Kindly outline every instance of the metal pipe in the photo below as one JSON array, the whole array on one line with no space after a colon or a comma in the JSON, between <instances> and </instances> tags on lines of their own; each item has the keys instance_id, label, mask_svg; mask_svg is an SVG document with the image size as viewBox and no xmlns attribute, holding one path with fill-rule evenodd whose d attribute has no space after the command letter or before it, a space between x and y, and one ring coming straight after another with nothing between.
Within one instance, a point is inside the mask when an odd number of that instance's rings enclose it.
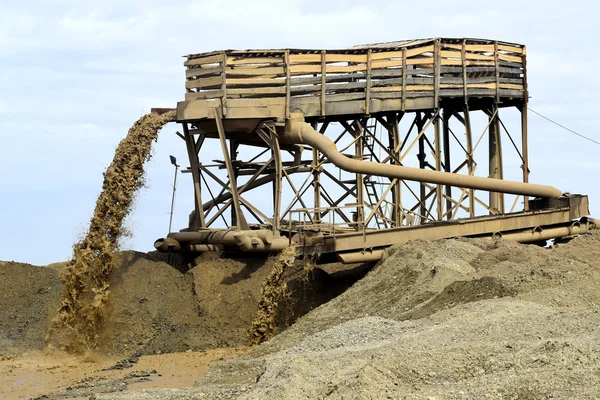
<instances>
[{"instance_id":1,"label":"metal pipe","mask_svg":"<svg viewBox=\"0 0 600 400\"><path fill-rule=\"evenodd\" d=\"M208 231L185 232L176 232L168 234L168 238L173 239L182 244L212 244L237 245L235 235L243 233L252 238L256 237L268 244L272 243L274 239L273 231L269 230L206 230Z\"/></svg>"},{"instance_id":2,"label":"metal pipe","mask_svg":"<svg viewBox=\"0 0 600 400\"><path fill-rule=\"evenodd\" d=\"M239 233L234 236L236 241L236 243L241 250L247 252L262 252L279 251L283 250L289 246L289 240L286 238L278 238L270 243L266 243L258 237L251 237L245 233Z\"/></svg>"},{"instance_id":3,"label":"metal pipe","mask_svg":"<svg viewBox=\"0 0 600 400\"><path fill-rule=\"evenodd\" d=\"M166 238L161 238L157 240L154 242L154 246L158 251L163 252L178 252L181 250L181 246L179 242L178 241L168 237Z\"/></svg>"},{"instance_id":4,"label":"metal pipe","mask_svg":"<svg viewBox=\"0 0 600 400\"><path fill-rule=\"evenodd\" d=\"M569 226L554 227L548 228L543 228L539 227L524 231L504 234L500 233L496 233L491 235L483 236L485 238L494 239L513 240L522 243L533 243L551 239L584 234L593 229L598 229L599 226L594 219L588 218L586 222L583 218L581 222L576 222ZM382 249L370 250L372 251L340 253L336 254L337 259L344 264L368 262L375 262L381 260L384 250Z\"/></svg>"},{"instance_id":5,"label":"metal pipe","mask_svg":"<svg viewBox=\"0 0 600 400\"><path fill-rule=\"evenodd\" d=\"M286 138L295 142L308 145L320 151L335 165L345 171L363 174L439 184L446 184L463 188L468 188L530 196L546 198L558 197L562 195L561 191L553 187L549 186L509 181L499 179L487 178L437 171L395 165L375 163L349 158L339 152L334 142L325 136L314 130L311 125L305 122L302 113L292 113L292 117L288 121L285 134Z\"/></svg>"}]
</instances>

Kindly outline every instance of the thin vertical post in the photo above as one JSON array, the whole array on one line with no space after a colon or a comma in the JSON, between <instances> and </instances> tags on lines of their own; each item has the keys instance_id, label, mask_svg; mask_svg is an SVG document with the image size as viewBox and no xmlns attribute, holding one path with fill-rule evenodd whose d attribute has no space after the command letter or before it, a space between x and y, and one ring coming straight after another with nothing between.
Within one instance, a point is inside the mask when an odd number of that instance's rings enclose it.
<instances>
[{"instance_id":1,"label":"thin vertical post","mask_svg":"<svg viewBox=\"0 0 600 400\"><path fill-rule=\"evenodd\" d=\"M201 191L200 172L198 155L194 141L193 136L190 134L187 123L183 123L182 125L186 142L186 146L190 163L191 170L194 188L195 206L195 215L190 227L190 228L195 229L206 226L205 222Z\"/></svg>"},{"instance_id":2,"label":"thin vertical post","mask_svg":"<svg viewBox=\"0 0 600 400\"><path fill-rule=\"evenodd\" d=\"M389 140L389 145L390 151L394 157L398 160L400 159L400 153L401 141L399 133L399 120L398 115L395 113L388 116L387 121L388 125L392 130L388 132ZM391 220L394 222L397 227L402 225L402 207L401 188L402 182L399 178L395 184L392 192L393 212ZM395 160L391 159L392 164L397 164Z\"/></svg>"},{"instance_id":3,"label":"thin vertical post","mask_svg":"<svg viewBox=\"0 0 600 400\"><path fill-rule=\"evenodd\" d=\"M363 228L364 218L364 188L363 181L364 177L363 174L357 173L356 176L357 202L357 221L356 226L358 231ZM355 158L361 160L363 156L363 133L362 126L355 121L353 124L354 128L353 130L356 138L357 138L355 146Z\"/></svg>"},{"instance_id":4,"label":"thin vertical post","mask_svg":"<svg viewBox=\"0 0 600 400\"><path fill-rule=\"evenodd\" d=\"M528 101L529 97L527 79L527 71L526 48L523 47L522 63L523 65L523 105L521 108L521 119L522 141L522 151L523 163L522 167L523 177L523 182L527 183L529 181L528 154ZM523 196L524 200L524 209L529 210L529 196Z\"/></svg>"},{"instance_id":5,"label":"thin vertical post","mask_svg":"<svg viewBox=\"0 0 600 400\"><path fill-rule=\"evenodd\" d=\"M237 187L238 169L236 165L237 157L237 150L238 144L234 139L230 139L230 144L229 148L230 152L230 158L232 162L233 172L233 176L230 176L230 185ZM231 207L231 226L237 226L238 222L235 208Z\"/></svg>"},{"instance_id":6,"label":"thin vertical post","mask_svg":"<svg viewBox=\"0 0 600 400\"><path fill-rule=\"evenodd\" d=\"M434 121L434 131L435 163L436 171L441 171L441 140L440 123L440 119L438 115ZM440 222L443 218L442 209L442 185L437 183L436 188L436 206L437 218Z\"/></svg>"},{"instance_id":7,"label":"thin vertical post","mask_svg":"<svg viewBox=\"0 0 600 400\"><path fill-rule=\"evenodd\" d=\"M451 161L450 146L449 123L452 113L446 108L445 108L442 115L443 119L443 146L444 164L444 168L445 172L451 172ZM451 200L452 196L452 186L448 184L445 186L446 204L446 219L451 220L452 216L452 212L453 204Z\"/></svg>"},{"instance_id":8,"label":"thin vertical post","mask_svg":"<svg viewBox=\"0 0 600 400\"><path fill-rule=\"evenodd\" d=\"M321 192L320 183L320 168L319 163L320 153L317 149L313 148L312 153L312 160L311 164L313 177L313 205L315 209L313 219L316 224L321 223L321 209L320 211L321 204L320 199L321 201L320 190ZM313 129L317 130L318 123L315 120L312 124ZM324 129L325 125L321 128Z\"/></svg>"},{"instance_id":9,"label":"thin vertical post","mask_svg":"<svg viewBox=\"0 0 600 400\"><path fill-rule=\"evenodd\" d=\"M425 183L421 182L419 183L420 189L419 199L420 205L420 224L425 223L424 219L427 212L426 203L426 188ZM419 137L418 144L419 152L417 155L419 162L419 168L424 169L426 165L425 161L426 157L425 148L425 133ZM425 123L422 118L422 113L418 111L416 124L419 132L423 130Z\"/></svg>"},{"instance_id":10,"label":"thin vertical post","mask_svg":"<svg viewBox=\"0 0 600 400\"><path fill-rule=\"evenodd\" d=\"M275 167L275 178L273 188L273 201L274 205L273 226L273 231L278 234L280 227L280 220L281 204L283 169L280 145L279 144L278 138L274 131L270 129L271 144L273 160Z\"/></svg>"},{"instance_id":11,"label":"thin vertical post","mask_svg":"<svg viewBox=\"0 0 600 400\"><path fill-rule=\"evenodd\" d=\"M497 179L503 179L502 157L500 139L500 126L497 105L496 103L492 107L488 132L489 134L489 177ZM489 203L490 209L497 213L503 213L503 194L498 192L489 192Z\"/></svg>"}]
</instances>

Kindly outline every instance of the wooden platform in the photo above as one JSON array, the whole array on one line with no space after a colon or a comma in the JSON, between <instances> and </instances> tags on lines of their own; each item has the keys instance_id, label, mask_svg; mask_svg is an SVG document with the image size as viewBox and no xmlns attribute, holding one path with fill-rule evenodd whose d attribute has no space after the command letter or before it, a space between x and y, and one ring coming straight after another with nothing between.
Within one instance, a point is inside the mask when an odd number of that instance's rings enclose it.
<instances>
[{"instance_id":1,"label":"wooden platform","mask_svg":"<svg viewBox=\"0 0 600 400\"><path fill-rule=\"evenodd\" d=\"M524 45L489 40L434 38L428 39L382 43L337 50L308 50L290 49L268 50L228 50L188 55L186 62L186 88L185 101L178 103L178 121L190 121L212 118L214 107L220 107L224 119L271 118L283 121L293 110L301 110L307 118L350 115L366 115L389 111L411 111L437 108L441 101L468 100L472 109L477 107L477 99L493 100L499 105L519 105L526 96L526 50Z\"/></svg>"}]
</instances>

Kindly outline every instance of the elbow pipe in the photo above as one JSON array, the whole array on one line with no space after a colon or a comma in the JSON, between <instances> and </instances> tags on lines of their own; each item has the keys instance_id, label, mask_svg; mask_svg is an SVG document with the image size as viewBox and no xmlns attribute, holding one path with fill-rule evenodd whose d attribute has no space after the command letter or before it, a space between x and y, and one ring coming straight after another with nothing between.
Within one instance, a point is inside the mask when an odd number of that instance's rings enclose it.
<instances>
[{"instance_id":1,"label":"elbow pipe","mask_svg":"<svg viewBox=\"0 0 600 400\"><path fill-rule=\"evenodd\" d=\"M453 186L520 195L547 198L559 197L563 194L559 189L549 186L473 176L439 171L435 171L397 165L373 163L350 158L345 156L339 152L334 142L314 129L302 119L292 117L285 134L286 138L295 143L305 144L320 151L336 166L345 171L370 175Z\"/></svg>"},{"instance_id":2,"label":"elbow pipe","mask_svg":"<svg viewBox=\"0 0 600 400\"><path fill-rule=\"evenodd\" d=\"M166 237L168 238L162 238L155 240L154 245L155 249L159 251L164 253L171 252L181 252L181 244L176 240L172 238Z\"/></svg>"}]
</instances>

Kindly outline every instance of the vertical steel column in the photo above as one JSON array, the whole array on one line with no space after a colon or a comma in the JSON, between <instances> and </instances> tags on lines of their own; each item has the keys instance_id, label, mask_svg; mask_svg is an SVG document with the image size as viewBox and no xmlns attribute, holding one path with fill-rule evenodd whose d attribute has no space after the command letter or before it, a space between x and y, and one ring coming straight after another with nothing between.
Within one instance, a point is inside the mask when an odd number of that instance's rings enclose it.
<instances>
[{"instance_id":1,"label":"vertical steel column","mask_svg":"<svg viewBox=\"0 0 600 400\"><path fill-rule=\"evenodd\" d=\"M206 226L205 222L203 205L202 201L201 192L200 172L198 154L200 149L196 149L193 137L189 131L187 123L182 123L188 156L189 158L194 188L195 206L195 215L193 220L190 225L191 230Z\"/></svg>"},{"instance_id":2,"label":"vertical steel column","mask_svg":"<svg viewBox=\"0 0 600 400\"><path fill-rule=\"evenodd\" d=\"M321 219L321 209L320 211L321 204L320 200L321 198L320 177L319 164L320 152L316 149L312 148L312 160L311 164L313 177L313 206L315 210L313 218L315 224L320 223ZM317 130L318 121L314 121L312 125L315 130ZM326 128L326 125L324 124L321 129Z\"/></svg>"},{"instance_id":3,"label":"vertical steel column","mask_svg":"<svg viewBox=\"0 0 600 400\"><path fill-rule=\"evenodd\" d=\"M389 145L390 152L396 159L400 160L400 153L401 141L399 133L399 126L398 128L399 120L398 116L395 112L387 117L388 129ZM402 181L398 179L394 186L392 193L393 208L391 221L394 221L396 227L402 226L402 206L401 189ZM397 164L393 158L390 163Z\"/></svg>"},{"instance_id":4,"label":"vertical steel column","mask_svg":"<svg viewBox=\"0 0 600 400\"><path fill-rule=\"evenodd\" d=\"M474 175L473 146L470 113L468 101L468 80L466 58L466 39L462 42L461 54L463 77L464 108L464 116L466 133L467 149L468 175ZM469 195L469 213L470 217L475 217L475 198L474 189L468 189Z\"/></svg>"},{"instance_id":5,"label":"vertical steel column","mask_svg":"<svg viewBox=\"0 0 600 400\"><path fill-rule=\"evenodd\" d=\"M356 226L357 230L363 229L364 217L364 186L363 181L364 177L363 174L356 173L356 178L357 200L357 222ZM363 137L363 130L361 125L355 120L353 124L354 128L354 136L358 138L355 144L355 158L361 160L362 160L363 156L363 148L364 144Z\"/></svg>"},{"instance_id":6,"label":"vertical steel column","mask_svg":"<svg viewBox=\"0 0 600 400\"><path fill-rule=\"evenodd\" d=\"M234 178L234 173L229 152L227 147L226 138L222 121L220 110L215 107L215 120L223 154L230 182L229 184L233 202L232 205L235 211L239 225L238 226L243 230L249 229L247 222L241 210L241 205L237 187L232 181Z\"/></svg>"},{"instance_id":7,"label":"vertical steel column","mask_svg":"<svg viewBox=\"0 0 600 400\"><path fill-rule=\"evenodd\" d=\"M449 131L449 121L451 117L452 113L446 108L442 109L443 127L443 144L444 164L444 168L445 172L451 172L450 138ZM452 196L452 185L445 185L446 205L446 219L451 221L452 217L452 212L453 204L451 200Z\"/></svg>"},{"instance_id":8,"label":"vertical steel column","mask_svg":"<svg viewBox=\"0 0 600 400\"><path fill-rule=\"evenodd\" d=\"M524 46L522 59L523 67L523 84L524 92L523 105L520 110L521 112L522 147L523 165L522 164L523 182L528 182L529 175L528 160L528 101L529 97L527 79L527 70L526 49ZM524 200L524 211L529 209L529 196L523 196Z\"/></svg>"},{"instance_id":9,"label":"vertical steel column","mask_svg":"<svg viewBox=\"0 0 600 400\"><path fill-rule=\"evenodd\" d=\"M435 143L434 141L435 153L435 161L436 171L441 171L441 145L440 122L440 117L436 116L434 121ZM442 185L438 184L436 186L436 208L437 220L440 221L443 219L442 208Z\"/></svg>"},{"instance_id":10,"label":"vertical steel column","mask_svg":"<svg viewBox=\"0 0 600 400\"><path fill-rule=\"evenodd\" d=\"M494 103L490 112L491 114L488 132L489 142L489 178L503 179L502 160L500 137L500 125L497 104ZM496 192L489 192L489 206L491 210L490 213L504 213L503 200L503 194Z\"/></svg>"},{"instance_id":11,"label":"vertical steel column","mask_svg":"<svg viewBox=\"0 0 600 400\"><path fill-rule=\"evenodd\" d=\"M281 203L282 189L283 169L280 145L277 136L273 130L270 130L270 134L272 151L273 160L275 167L275 178L273 182L273 207L274 212L273 217L273 229L274 233L278 233L280 229L280 221Z\"/></svg>"},{"instance_id":12,"label":"vertical steel column","mask_svg":"<svg viewBox=\"0 0 600 400\"><path fill-rule=\"evenodd\" d=\"M229 148L230 152L230 158L232 162L233 172L233 176L230 177L230 185L237 187L238 169L236 165L237 155L237 149L238 145L236 141L230 138L230 144ZM238 222L235 208L233 206L231 209L231 226L237 226Z\"/></svg>"},{"instance_id":13,"label":"vertical steel column","mask_svg":"<svg viewBox=\"0 0 600 400\"><path fill-rule=\"evenodd\" d=\"M425 221L425 217L427 213L426 200L426 188L425 183L421 182L419 183L420 189L419 199L420 203L420 224L423 224ZM419 168L425 169L426 165L425 158L426 160L425 145L425 133L419 137L418 144L419 152L417 155L419 162ZM419 132L423 130L425 123L422 118L421 112L417 112L416 124Z\"/></svg>"}]
</instances>

